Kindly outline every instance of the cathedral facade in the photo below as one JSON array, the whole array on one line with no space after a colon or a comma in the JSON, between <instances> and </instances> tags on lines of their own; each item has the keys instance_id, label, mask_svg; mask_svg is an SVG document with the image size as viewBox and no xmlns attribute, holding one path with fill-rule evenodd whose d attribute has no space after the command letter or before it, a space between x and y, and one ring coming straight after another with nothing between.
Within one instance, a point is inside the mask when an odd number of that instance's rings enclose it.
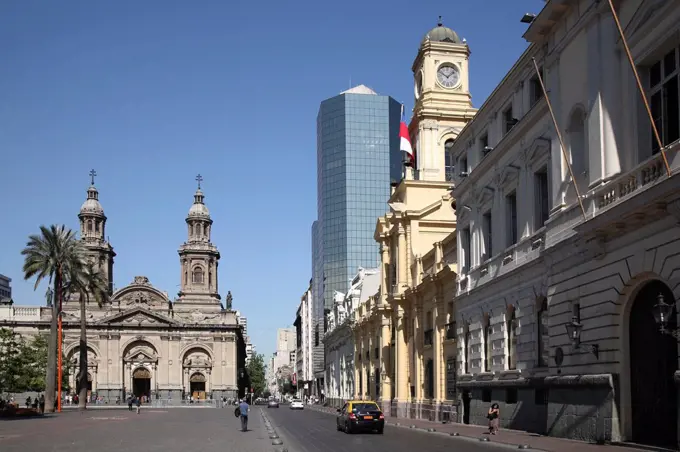
<instances>
[{"instance_id":1,"label":"cathedral facade","mask_svg":"<svg viewBox=\"0 0 680 452\"><path fill-rule=\"evenodd\" d=\"M79 214L81 239L86 247L88 258L96 262L108 282L110 297L101 307L91 301L87 307L88 390L110 403L132 394L154 398L182 400L190 396L197 399L241 396L245 388L245 341L236 314L231 308L231 294L227 295L225 308L218 292L218 271L219 251L211 241L212 219L199 186L186 219L188 240L179 247L180 270L180 291L176 299L171 300L167 293L153 286L146 276L137 276L129 285L113 291L114 249L106 239L106 218L93 180ZM70 376L70 391L76 391L79 368L80 305L78 296L72 296L63 301L63 349ZM52 309L44 307L0 305L0 326L11 327L25 337L41 333L48 334Z\"/></svg>"}]
</instances>

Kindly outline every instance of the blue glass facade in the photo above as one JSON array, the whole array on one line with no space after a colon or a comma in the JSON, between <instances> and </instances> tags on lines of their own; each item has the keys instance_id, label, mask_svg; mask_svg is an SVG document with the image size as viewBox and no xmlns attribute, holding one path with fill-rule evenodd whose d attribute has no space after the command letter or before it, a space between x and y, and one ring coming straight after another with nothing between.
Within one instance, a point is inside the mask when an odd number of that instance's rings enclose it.
<instances>
[{"instance_id":1,"label":"blue glass facade","mask_svg":"<svg viewBox=\"0 0 680 452\"><path fill-rule=\"evenodd\" d=\"M314 275L322 280L324 306L327 310L332 304L334 291L346 292L349 282L359 267L372 268L379 265L379 248L373 237L377 218L386 212L391 182L398 182L402 175L401 155L399 145L400 104L390 97L371 94L344 93L322 102L317 117L317 207L319 240L316 245L322 247L317 258L323 262L323 275Z\"/></svg>"}]
</instances>

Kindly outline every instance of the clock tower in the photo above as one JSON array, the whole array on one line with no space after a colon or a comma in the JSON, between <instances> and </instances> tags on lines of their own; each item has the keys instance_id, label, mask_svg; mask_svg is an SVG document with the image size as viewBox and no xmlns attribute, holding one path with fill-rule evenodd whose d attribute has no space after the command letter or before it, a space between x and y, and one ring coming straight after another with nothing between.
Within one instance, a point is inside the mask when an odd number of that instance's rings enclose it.
<instances>
[{"instance_id":1,"label":"clock tower","mask_svg":"<svg viewBox=\"0 0 680 452\"><path fill-rule=\"evenodd\" d=\"M448 150L462 129L472 118L477 111L472 105L469 87L469 62L470 50L466 42L458 37L455 31L443 25L441 16L437 26L428 32L420 43L419 50L412 67L414 78L414 91L415 99L412 119L409 129L415 149L418 179L434 181L451 181L454 170L454 161Z\"/></svg>"}]
</instances>

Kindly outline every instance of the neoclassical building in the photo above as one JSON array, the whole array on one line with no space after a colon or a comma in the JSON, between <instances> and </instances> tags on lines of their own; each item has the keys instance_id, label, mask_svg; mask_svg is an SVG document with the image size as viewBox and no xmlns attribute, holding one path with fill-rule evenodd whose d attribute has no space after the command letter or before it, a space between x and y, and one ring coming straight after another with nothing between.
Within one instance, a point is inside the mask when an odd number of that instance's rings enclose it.
<instances>
[{"instance_id":1,"label":"neoclassical building","mask_svg":"<svg viewBox=\"0 0 680 452\"><path fill-rule=\"evenodd\" d=\"M167 293L153 286L147 277L138 276L127 286L113 292L113 273L115 252L106 239L106 218L93 180L79 214L81 239L86 247L89 258L95 261L109 282L110 299L100 307L91 302L87 308L88 384L92 392L108 401L131 394L178 400L189 395L196 398L237 397L245 388L245 350L242 329L231 306L231 294L227 295L227 307L223 306L218 291L218 265L220 253L211 241L212 221L201 190L199 186L186 219L187 239L179 248L180 290L176 299L171 299ZM52 310L44 307L0 305L0 326L9 326L25 336L48 332ZM79 301L76 295L63 302L64 354L71 369L71 388L75 391L78 372L80 322Z\"/></svg>"},{"instance_id":2,"label":"neoclassical building","mask_svg":"<svg viewBox=\"0 0 680 452\"><path fill-rule=\"evenodd\" d=\"M453 155L457 168L454 193L458 207L458 277L455 297L459 362L458 388L462 394L463 422L485 424L489 404L500 403L502 426L551 435L594 441L625 441L677 449L680 440L678 394L680 378L676 303L680 294L680 115L680 36L680 3L673 0L622 0L614 3L667 156L661 153L608 2L592 0L547 2L523 35L531 44L454 142ZM544 81L548 100L541 87L539 73ZM548 107L553 106L557 129Z\"/></svg>"}]
</instances>

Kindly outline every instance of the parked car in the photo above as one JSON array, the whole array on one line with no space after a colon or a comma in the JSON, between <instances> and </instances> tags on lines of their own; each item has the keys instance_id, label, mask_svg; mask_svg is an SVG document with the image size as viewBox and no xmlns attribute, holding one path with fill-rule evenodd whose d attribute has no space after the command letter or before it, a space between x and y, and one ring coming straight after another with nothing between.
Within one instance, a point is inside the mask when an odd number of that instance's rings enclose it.
<instances>
[{"instance_id":1,"label":"parked car","mask_svg":"<svg viewBox=\"0 0 680 452\"><path fill-rule=\"evenodd\" d=\"M371 401L348 401L342 408L337 410L336 426L338 431L343 431L346 433L352 433L356 431L377 431L379 434L383 434L384 428L384 415L376 403Z\"/></svg>"},{"instance_id":2,"label":"parked car","mask_svg":"<svg viewBox=\"0 0 680 452\"><path fill-rule=\"evenodd\" d=\"M269 409L270 408L279 408L279 402L275 400L270 400L267 405Z\"/></svg>"},{"instance_id":3,"label":"parked car","mask_svg":"<svg viewBox=\"0 0 680 452\"><path fill-rule=\"evenodd\" d=\"M297 409L302 410L304 409L304 405L302 401L299 399L295 399L291 402L290 407L291 410Z\"/></svg>"}]
</instances>

